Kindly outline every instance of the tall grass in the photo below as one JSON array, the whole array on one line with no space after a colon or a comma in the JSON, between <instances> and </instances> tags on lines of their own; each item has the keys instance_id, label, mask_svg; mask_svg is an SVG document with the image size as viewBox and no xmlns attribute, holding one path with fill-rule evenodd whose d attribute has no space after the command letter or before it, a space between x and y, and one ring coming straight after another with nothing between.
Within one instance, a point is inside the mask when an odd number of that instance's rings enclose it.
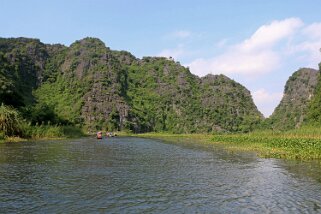
<instances>
[{"instance_id":1,"label":"tall grass","mask_svg":"<svg viewBox=\"0 0 321 214\"><path fill-rule=\"evenodd\" d=\"M73 138L80 137L84 136L84 135L81 129L76 127L70 126L47 125L40 125L34 126L28 125L24 125L23 129L25 134L25 137L34 139L53 138Z\"/></svg>"},{"instance_id":2,"label":"tall grass","mask_svg":"<svg viewBox=\"0 0 321 214\"><path fill-rule=\"evenodd\" d=\"M0 109L0 135L6 136L10 136L19 135L22 133L21 127L22 121L18 112L14 109L8 106L6 106L3 104L1 104Z\"/></svg>"},{"instance_id":3,"label":"tall grass","mask_svg":"<svg viewBox=\"0 0 321 214\"><path fill-rule=\"evenodd\" d=\"M2 132L0 132L0 142L4 140L5 138L5 134Z\"/></svg>"}]
</instances>

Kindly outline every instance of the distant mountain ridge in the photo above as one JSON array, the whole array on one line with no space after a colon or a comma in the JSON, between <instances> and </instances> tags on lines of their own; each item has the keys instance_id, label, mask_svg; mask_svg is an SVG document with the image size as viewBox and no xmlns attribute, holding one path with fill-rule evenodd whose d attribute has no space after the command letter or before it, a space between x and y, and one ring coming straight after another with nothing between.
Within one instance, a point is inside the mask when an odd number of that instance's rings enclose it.
<instances>
[{"instance_id":1,"label":"distant mountain ridge","mask_svg":"<svg viewBox=\"0 0 321 214\"><path fill-rule=\"evenodd\" d=\"M43 44L38 39L18 38L0 38L0 102L24 109L30 106L43 106L49 108L63 121L77 125L86 127L90 130L106 129L113 130L129 129L135 132L164 131L179 133L208 132L217 131L250 131L264 118L253 102L250 92L243 86L223 75L210 75L200 78L192 74L189 69L172 60L161 57L146 57L138 59L128 52L110 50L101 40L94 38L86 38L75 42L69 46Z\"/></svg>"},{"instance_id":2,"label":"distant mountain ridge","mask_svg":"<svg viewBox=\"0 0 321 214\"><path fill-rule=\"evenodd\" d=\"M86 38L75 42L68 47L59 44L51 45L41 43L39 39L17 38L0 38L0 102L19 108L27 115L31 108L44 109L51 114L55 114L60 121L86 127L90 130L104 129L117 130L129 129L135 132L159 131L166 131L180 133L224 131L247 131L252 130L263 121L263 117L254 104L250 93L245 87L223 75L210 75L200 78L190 73L189 69L172 60L161 57L146 57L139 59L128 52L110 50L101 40L94 38ZM297 128L305 124L321 124L321 93L320 72L314 69L302 68L293 74L286 83L283 98L271 116L264 121L266 127L282 130ZM44 114L38 123L51 120Z\"/></svg>"}]
</instances>

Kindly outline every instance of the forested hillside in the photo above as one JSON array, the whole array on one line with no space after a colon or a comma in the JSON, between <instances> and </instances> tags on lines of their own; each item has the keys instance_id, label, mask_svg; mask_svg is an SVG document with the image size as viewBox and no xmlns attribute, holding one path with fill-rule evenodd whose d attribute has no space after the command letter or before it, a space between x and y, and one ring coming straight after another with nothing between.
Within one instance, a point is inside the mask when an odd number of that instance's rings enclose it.
<instances>
[{"instance_id":1,"label":"forested hillside","mask_svg":"<svg viewBox=\"0 0 321 214\"><path fill-rule=\"evenodd\" d=\"M320 72L314 69L302 68L294 73L288 80L285 85L283 98L269 119L267 120L270 126L274 129L281 130L285 130L297 128L307 123L307 115L311 115L310 111L309 104L312 100L319 97L319 95L315 95L316 88L320 77Z\"/></svg>"},{"instance_id":2,"label":"forested hillside","mask_svg":"<svg viewBox=\"0 0 321 214\"><path fill-rule=\"evenodd\" d=\"M189 70L173 60L160 57L146 57L138 59L126 51L111 51L101 40L94 38L86 38L75 42L69 46L43 44L39 40L22 38L10 39L1 38L0 43L0 103L11 105L18 109L26 119L33 123L42 123L71 124L86 128L92 131L100 129L119 130L131 130L135 132L164 131L179 133L207 132L220 131L250 131L261 121L263 117L254 104L250 93L245 87L223 75L210 75L200 78L192 74Z\"/></svg>"},{"instance_id":3,"label":"forested hillside","mask_svg":"<svg viewBox=\"0 0 321 214\"><path fill-rule=\"evenodd\" d=\"M306 123L310 125L316 126L320 126L321 124L321 76L319 75L318 76L318 82L316 88L314 92L314 95L310 103L309 101ZM320 75L321 69L321 62L319 65L319 73Z\"/></svg>"}]
</instances>

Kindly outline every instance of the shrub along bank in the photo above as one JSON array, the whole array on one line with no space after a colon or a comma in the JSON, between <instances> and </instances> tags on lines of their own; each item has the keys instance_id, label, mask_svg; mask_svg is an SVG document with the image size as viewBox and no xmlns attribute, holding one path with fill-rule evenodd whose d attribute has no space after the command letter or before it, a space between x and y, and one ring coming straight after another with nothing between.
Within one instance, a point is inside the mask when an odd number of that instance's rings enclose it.
<instances>
[{"instance_id":1,"label":"shrub along bank","mask_svg":"<svg viewBox=\"0 0 321 214\"><path fill-rule=\"evenodd\" d=\"M15 109L9 106L4 106L6 105L1 104L0 109L0 142L11 141L19 141L23 139L30 139L57 138L80 137L84 135L81 129L70 125L60 125L56 124L52 125L48 122L46 126L43 124L39 126L37 122L34 126L31 122L28 122L22 118L19 112Z\"/></svg>"}]
</instances>

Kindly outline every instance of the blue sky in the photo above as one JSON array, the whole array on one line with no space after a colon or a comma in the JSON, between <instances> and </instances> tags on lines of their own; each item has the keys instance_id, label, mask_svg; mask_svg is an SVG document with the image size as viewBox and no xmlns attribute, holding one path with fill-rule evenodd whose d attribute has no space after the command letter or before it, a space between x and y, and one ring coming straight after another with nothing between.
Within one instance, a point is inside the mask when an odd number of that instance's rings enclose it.
<instances>
[{"instance_id":1,"label":"blue sky","mask_svg":"<svg viewBox=\"0 0 321 214\"><path fill-rule=\"evenodd\" d=\"M209 73L217 74L222 73L241 83L250 90L259 109L264 115L268 116L280 101L285 83L288 78L293 72L302 67L311 67L316 68L321 59L320 51L321 45L321 26L320 1L314 0L271 0L267 1L251 0L204 0L194 1L164 0L160 1L144 0L104 0L57 0L53 1L33 0L26 1L18 0L0 0L0 37L27 37L38 38L45 43L60 43L69 45L76 40L89 36L99 38L105 42L106 46L116 50L126 50L138 57L147 56L171 56L182 64L190 67L192 73L203 76Z\"/></svg>"}]
</instances>

